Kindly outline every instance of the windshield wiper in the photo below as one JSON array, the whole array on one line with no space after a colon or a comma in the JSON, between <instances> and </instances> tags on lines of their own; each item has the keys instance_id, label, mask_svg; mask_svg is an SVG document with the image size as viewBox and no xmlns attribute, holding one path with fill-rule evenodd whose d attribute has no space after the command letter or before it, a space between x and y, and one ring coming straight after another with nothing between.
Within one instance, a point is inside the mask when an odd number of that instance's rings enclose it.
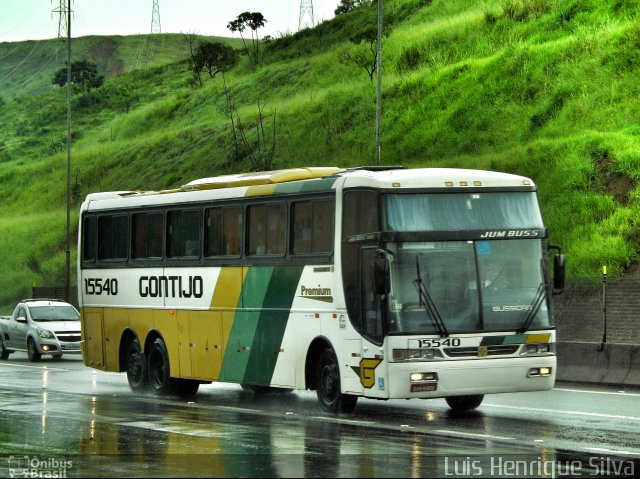
<instances>
[{"instance_id":1,"label":"windshield wiper","mask_svg":"<svg viewBox=\"0 0 640 479\"><path fill-rule=\"evenodd\" d=\"M448 331L440 315L432 298L421 277L421 273L418 256L416 256L417 277L415 281L418 288L420 303L424 306L426 311L431 318L440 336L445 337L449 336Z\"/></svg>"},{"instance_id":2,"label":"windshield wiper","mask_svg":"<svg viewBox=\"0 0 640 479\"><path fill-rule=\"evenodd\" d=\"M531 325L539 310L546 297L546 289L544 283L540 283L537 290L536 294L530 306L530 309L527 310L523 318L523 321L520 327L516 332L519 334L521 334L527 331Z\"/></svg>"}]
</instances>

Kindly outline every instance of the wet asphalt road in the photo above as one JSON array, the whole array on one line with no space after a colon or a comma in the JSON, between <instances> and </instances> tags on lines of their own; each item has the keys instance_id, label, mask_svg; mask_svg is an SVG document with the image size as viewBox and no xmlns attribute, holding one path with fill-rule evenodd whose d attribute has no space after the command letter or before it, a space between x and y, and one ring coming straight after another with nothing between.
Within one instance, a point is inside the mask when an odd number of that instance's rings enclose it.
<instances>
[{"instance_id":1,"label":"wet asphalt road","mask_svg":"<svg viewBox=\"0 0 640 479\"><path fill-rule=\"evenodd\" d=\"M360 399L353 415L335 417L322 411L312 391L261 395L245 392L237 385L217 384L202 386L194 401L131 394L124 374L106 373L84 367L78 356L29 364L25 354L15 353L6 361L0 361L0 477L451 477L632 477L640 475L640 391L560 384L552 391L487 396L478 411L460 418L451 414L444 400L378 401Z\"/></svg>"}]
</instances>

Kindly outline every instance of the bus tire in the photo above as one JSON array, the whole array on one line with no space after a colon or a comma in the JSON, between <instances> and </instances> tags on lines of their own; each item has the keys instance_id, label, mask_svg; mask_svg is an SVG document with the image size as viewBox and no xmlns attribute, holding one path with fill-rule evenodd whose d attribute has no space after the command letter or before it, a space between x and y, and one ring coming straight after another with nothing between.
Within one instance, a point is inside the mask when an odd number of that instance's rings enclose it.
<instances>
[{"instance_id":1,"label":"bus tire","mask_svg":"<svg viewBox=\"0 0 640 479\"><path fill-rule=\"evenodd\" d=\"M175 394L184 398L192 398L196 395L200 385L198 381L187 379L172 379L172 389Z\"/></svg>"},{"instance_id":2,"label":"bus tire","mask_svg":"<svg viewBox=\"0 0 640 479\"><path fill-rule=\"evenodd\" d=\"M172 393L172 381L170 375L170 365L167 350L164 342L161 338L157 338L152 344L149 351L147 359L147 364L149 385L154 393L159 396L164 396Z\"/></svg>"},{"instance_id":3,"label":"bus tire","mask_svg":"<svg viewBox=\"0 0 640 479\"><path fill-rule=\"evenodd\" d=\"M445 398L446 402L453 411L458 412L470 411L475 409L480 406L483 400L484 395L466 395L464 396L451 396Z\"/></svg>"},{"instance_id":4,"label":"bus tire","mask_svg":"<svg viewBox=\"0 0 640 479\"><path fill-rule=\"evenodd\" d=\"M37 346L33 338L29 338L27 342L27 348L28 358L30 362L36 362L40 361L41 357L41 355L38 351Z\"/></svg>"},{"instance_id":5,"label":"bus tire","mask_svg":"<svg viewBox=\"0 0 640 479\"><path fill-rule=\"evenodd\" d=\"M132 392L142 392L148 388L149 380L147 366L147 359L142 351L139 343L137 339L130 341L127 347L126 357L126 373L129 386Z\"/></svg>"},{"instance_id":6,"label":"bus tire","mask_svg":"<svg viewBox=\"0 0 640 479\"><path fill-rule=\"evenodd\" d=\"M349 395L341 393L341 387L339 367L336 356L331 349L326 349L320 356L317 367L316 384L316 390L318 399L323 409L328 412L334 413L348 413L352 412L356 405L358 396Z\"/></svg>"}]
</instances>

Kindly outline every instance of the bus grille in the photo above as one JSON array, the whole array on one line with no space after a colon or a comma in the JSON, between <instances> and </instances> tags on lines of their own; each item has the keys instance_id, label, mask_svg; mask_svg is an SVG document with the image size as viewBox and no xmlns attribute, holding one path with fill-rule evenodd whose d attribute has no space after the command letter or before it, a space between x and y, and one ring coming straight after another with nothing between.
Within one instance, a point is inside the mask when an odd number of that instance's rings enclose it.
<instances>
[{"instance_id":1,"label":"bus grille","mask_svg":"<svg viewBox=\"0 0 640 479\"><path fill-rule=\"evenodd\" d=\"M445 348L444 353L450 357L477 357L479 356L477 347L462 347L460 348ZM487 356L510 355L516 353L520 345L492 345L487 347Z\"/></svg>"}]
</instances>

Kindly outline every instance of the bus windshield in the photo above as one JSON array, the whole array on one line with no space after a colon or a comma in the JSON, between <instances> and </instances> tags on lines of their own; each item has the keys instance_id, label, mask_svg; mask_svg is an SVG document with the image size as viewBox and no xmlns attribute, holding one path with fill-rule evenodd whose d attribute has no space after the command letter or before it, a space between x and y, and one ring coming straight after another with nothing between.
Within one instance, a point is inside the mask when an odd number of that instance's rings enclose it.
<instances>
[{"instance_id":1,"label":"bus windshield","mask_svg":"<svg viewBox=\"0 0 640 479\"><path fill-rule=\"evenodd\" d=\"M387 245L391 266L391 291L388 302L389 334L430 334L465 333L489 331L522 331L550 327L550 317L547 305L545 281L542 265L542 244L540 240L522 239L516 240L429 242L410 242Z\"/></svg>"},{"instance_id":2,"label":"bus windshield","mask_svg":"<svg viewBox=\"0 0 640 479\"><path fill-rule=\"evenodd\" d=\"M544 228L535 192L521 192L465 193L429 194L396 194L386 195L386 225L388 231L441 231L522 228Z\"/></svg>"}]
</instances>

